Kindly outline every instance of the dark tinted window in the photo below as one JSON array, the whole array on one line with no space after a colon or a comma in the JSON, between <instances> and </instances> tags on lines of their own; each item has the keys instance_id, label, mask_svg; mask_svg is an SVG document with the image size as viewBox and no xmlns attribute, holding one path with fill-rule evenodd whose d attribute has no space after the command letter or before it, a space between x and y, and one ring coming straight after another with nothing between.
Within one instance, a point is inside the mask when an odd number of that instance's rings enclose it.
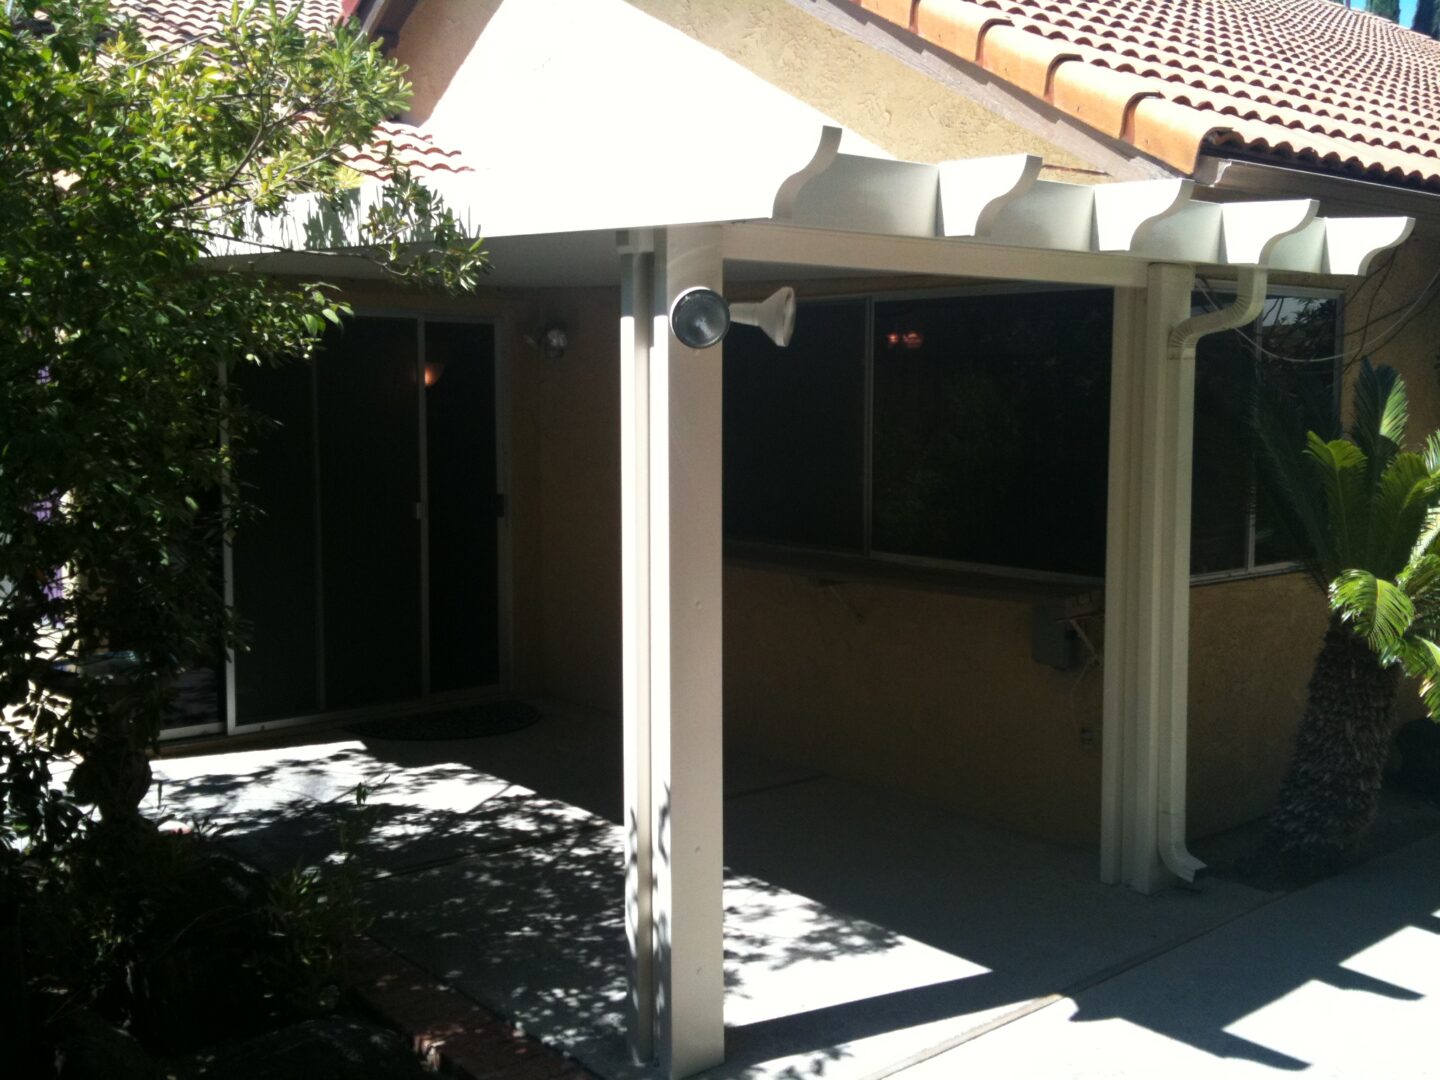
<instances>
[{"instance_id":1,"label":"dark tinted window","mask_svg":"<svg viewBox=\"0 0 1440 1080\"><path fill-rule=\"evenodd\" d=\"M876 551L1028 569L1098 575L1103 572L1108 444L1109 374L1112 303L1108 290L1050 293L985 294L971 297L881 302L875 306L873 547Z\"/></svg>"},{"instance_id":2,"label":"dark tinted window","mask_svg":"<svg viewBox=\"0 0 1440 1080\"><path fill-rule=\"evenodd\" d=\"M1288 562L1297 554L1282 531L1264 486L1256 484L1254 443L1250 419L1257 392L1278 396L1302 418L1304 429L1322 429L1333 418L1337 391L1334 355L1337 350L1338 302L1329 298L1271 297L1256 324L1202 339L1197 349L1192 504L1192 573L1203 574ZM1209 310L1229 297L1197 298L1196 310ZM1254 547L1252 563L1249 550L1252 500L1254 505Z\"/></svg>"},{"instance_id":3,"label":"dark tinted window","mask_svg":"<svg viewBox=\"0 0 1440 1080\"><path fill-rule=\"evenodd\" d=\"M794 345L782 351L751 328L737 328L725 342L725 487L727 536L741 540L1096 576L1104 573L1112 295L1104 289L872 301L870 416L866 410L865 300L802 304ZM1333 298L1271 297L1255 325L1201 339L1196 364L1192 506L1192 573L1218 573L1286 562L1294 558L1263 490L1257 492L1250 412L1258 390L1278 393L1314 428L1334 413L1339 305ZM871 427L869 547L864 530L866 420ZM1230 301L1196 294L1196 311Z\"/></svg>"},{"instance_id":4,"label":"dark tinted window","mask_svg":"<svg viewBox=\"0 0 1440 1080\"><path fill-rule=\"evenodd\" d=\"M859 550L863 544L865 333L866 304L862 301L801 304L792 343L782 350L755 328L737 325L724 342L724 509L726 534L735 539L808 547Z\"/></svg>"}]
</instances>

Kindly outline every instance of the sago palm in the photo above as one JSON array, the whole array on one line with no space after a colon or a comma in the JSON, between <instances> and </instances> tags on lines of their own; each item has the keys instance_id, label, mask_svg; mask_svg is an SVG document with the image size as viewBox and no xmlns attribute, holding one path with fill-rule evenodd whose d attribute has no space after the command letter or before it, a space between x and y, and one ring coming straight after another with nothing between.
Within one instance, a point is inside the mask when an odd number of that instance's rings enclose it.
<instances>
[{"instance_id":1,"label":"sago palm","mask_svg":"<svg viewBox=\"0 0 1440 1080\"><path fill-rule=\"evenodd\" d=\"M1403 380L1390 367L1373 368L1366 360L1358 374L1349 436L1327 440L1313 431L1299 437L1294 419L1272 403L1258 409L1260 440L1282 518L1304 551L1303 562L1318 586L1328 592L1332 615L1311 676L1294 752L1269 824L1269 841L1281 851L1323 860L1341 855L1363 835L1374 818L1390 744L1399 674L1402 669L1421 679L1423 700L1433 717L1440 708L1440 652L1431 637L1440 616L1440 438L1432 434L1422 453L1402 451L1409 409Z\"/></svg>"}]
</instances>

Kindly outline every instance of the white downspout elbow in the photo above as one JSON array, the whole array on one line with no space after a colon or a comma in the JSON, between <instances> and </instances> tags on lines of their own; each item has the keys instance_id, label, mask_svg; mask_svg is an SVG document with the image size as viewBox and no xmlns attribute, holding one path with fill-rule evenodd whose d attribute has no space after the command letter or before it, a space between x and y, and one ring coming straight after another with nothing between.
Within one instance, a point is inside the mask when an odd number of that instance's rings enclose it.
<instances>
[{"instance_id":1,"label":"white downspout elbow","mask_svg":"<svg viewBox=\"0 0 1440 1080\"><path fill-rule=\"evenodd\" d=\"M1187 846L1186 809L1186 785L1188 717L1183 711L1178 722L1173 724L1169 733L1165 759L1159 773L1158 812L1158 841L1161 860L1170 872L1185 882L1193 882L1206 865L1190 853ZM1201 337L1252 323L1262 311L1267 289L1267 271L1259 267L1238 267L1237 293L1233 303L1219 310L1192 316L1172 327L1167 341L1167 363L1174 365L1193 364L1197 344ZM1183 710L1187 694L1179 696ZM1189 588L1188 570L1184 587Z\"/></svg>"}]
</instances>

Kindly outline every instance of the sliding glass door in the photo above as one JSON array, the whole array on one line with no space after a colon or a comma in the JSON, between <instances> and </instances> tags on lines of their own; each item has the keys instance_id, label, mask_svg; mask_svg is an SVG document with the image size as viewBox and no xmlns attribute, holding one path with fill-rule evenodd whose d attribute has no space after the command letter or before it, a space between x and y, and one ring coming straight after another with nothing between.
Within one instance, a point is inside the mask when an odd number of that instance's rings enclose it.
<instances>
[{"instance_id":1,"label":"sliding glass door","mask_svg":"<svg viewBox=\"0 0 1440 1080\"><path fill-rule=\"evenodd\" d=\"M243 725L425 702L432 695L495 687L500 680L496 403L493 329L489 325L402 317L361 317L332 332L315 364L246 372L238 380L248 402L276 423L254 439L254 450L240 463L240 474L261 514L240 528L232 551L236 611L248 625L249 644L233 664L237 723Z\"/></svg>"}]
</instances>

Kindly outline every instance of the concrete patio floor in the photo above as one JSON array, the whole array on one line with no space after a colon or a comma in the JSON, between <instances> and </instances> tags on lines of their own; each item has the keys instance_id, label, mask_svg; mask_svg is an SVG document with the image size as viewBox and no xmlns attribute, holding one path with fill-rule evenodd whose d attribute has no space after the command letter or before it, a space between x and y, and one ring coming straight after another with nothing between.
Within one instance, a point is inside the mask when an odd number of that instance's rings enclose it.
<instances>
[{"instance_id":1,"label":"concrete patio floor","mask_svg":"<svg viewBox=\"0 0 1440 1080\"><path fill-rule=\"evenodd\" d=\"M1151 1054L1209 1076L1230 1064L1270 1072L1303 1068L1313 1057L1251 1037L1246 1025L1325 975L1343 992L1374 993L1383 976L1335 977L1349 958L1409 927L1431 943L1440 888L1434 874L1312 954L1292 943L1268 958L1263 945L1296 917L1321 926L1315 913L1282 914L1307 891L1284 898L1216 880L1199 892L1172 890L1151 898L1098 884L1096 854L985 829L899 798L807 770L730 753L726 762L726 1065L706 1075L716 1079L821 1076L842 1080L969 1075L1152 1075ZM506 735L452 742L362 741L333 730L292 745L161 759L150 811L212 822L253 859L274 869L312 863L334 849L336 812L359 781L373 786L379 825L367 843L376 938L609 1079L650 1076L629 1062L622 1033L625 951L621 904L620 743L614 718L547 704L540 724ZM1425 987L1401 988L1385 999L1430 1008ZM1267 964L1236 992L1221 984L1259 962Z\"/></svg>"}]
</instances>

